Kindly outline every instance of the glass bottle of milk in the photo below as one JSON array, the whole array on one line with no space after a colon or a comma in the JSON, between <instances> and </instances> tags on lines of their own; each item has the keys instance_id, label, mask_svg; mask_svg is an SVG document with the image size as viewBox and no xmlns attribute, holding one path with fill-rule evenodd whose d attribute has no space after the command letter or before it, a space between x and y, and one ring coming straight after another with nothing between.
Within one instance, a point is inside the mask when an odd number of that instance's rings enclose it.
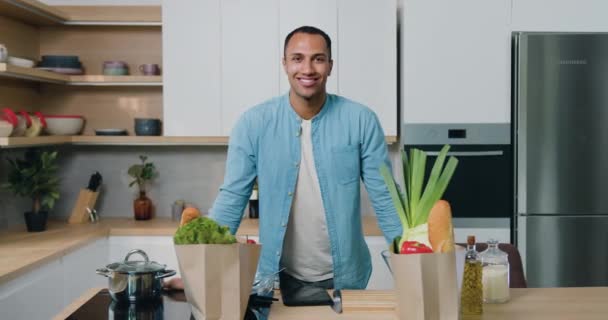
<instances>
[{"instance_id":1,"label":"glass bottle of milk","mask_svg":"<svg viewBox=\"0 0 608 320\"><path fill-rule=\"evenodd\" d=\"M482 270L483 296L484 303L506 303L509 299L509 263L507 254L498 248L498 241L491 239L488 242L488 248L480 254L483 269Z\"/></svg>"}]
</instances>

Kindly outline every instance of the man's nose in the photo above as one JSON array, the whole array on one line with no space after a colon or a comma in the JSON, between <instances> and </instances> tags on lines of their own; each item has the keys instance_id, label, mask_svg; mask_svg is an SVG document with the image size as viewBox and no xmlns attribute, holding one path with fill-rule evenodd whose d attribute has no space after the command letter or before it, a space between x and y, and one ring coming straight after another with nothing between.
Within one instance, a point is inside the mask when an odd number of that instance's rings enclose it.
<instances>
[{"instance_id":1,"label":"man's nose","mask_svg":"<svg viewBox=\"0 0 608 320\"><path fill-rule=\"evenodd\" d=\"M302 65L302 67L301 72L307 74L315 73L314 72L313 64L312 60L305 60Z\"/></svg>"}]
</instances>

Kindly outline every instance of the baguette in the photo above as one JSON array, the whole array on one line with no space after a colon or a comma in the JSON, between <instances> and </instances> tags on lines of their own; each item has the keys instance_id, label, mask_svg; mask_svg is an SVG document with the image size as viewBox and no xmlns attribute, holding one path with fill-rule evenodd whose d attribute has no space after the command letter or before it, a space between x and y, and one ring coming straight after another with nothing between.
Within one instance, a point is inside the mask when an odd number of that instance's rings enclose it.
<instances>
[{"instance_id":1,"label":"baguette","mask_svg":"<svg viewBox=\"0 0 608 320\"><path fill-rule=\"evenodd\" d=\"M431 209L427 223L428 223L428 227L429 241L434 252L439 253L454 252L454 239L451 209L449 202L442 200L438 200Z\"/></svg>"},{"instance_id":2,"label":"baguette","mask_svg":"<svg viewBox=\"0 0 608 320\"><path fill-rule=\"evenodd\" d=\"M180 227L195 219L196 218L201 217L200 212L197 208L191 207L186 207L182 212L180 223Z\"/></svg>"}]
</instances>

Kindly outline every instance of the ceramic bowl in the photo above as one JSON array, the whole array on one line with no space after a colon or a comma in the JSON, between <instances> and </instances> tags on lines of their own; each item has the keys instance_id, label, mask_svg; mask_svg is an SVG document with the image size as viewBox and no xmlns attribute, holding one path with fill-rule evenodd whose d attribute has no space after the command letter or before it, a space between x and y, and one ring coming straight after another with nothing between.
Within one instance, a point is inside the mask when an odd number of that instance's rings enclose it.
<instances>
[{"instance_id":1,"label":"ceramic bowl","mask_svg":"<svg viewBox=\"0 0 608 320\"><path fill-rule=\"evenodd\" d=\"M129 73L128 68L104 68L103 70L103 74L106 75L128 75Z\"/></svg>"},{"instance_id":2,"label":"ceramic bowl","mask_svg":"<svg viewBox=\"0 0 608 320\"><path fill-rule=\"evenodd\" d=\"M84 123L84 117L77 115L45 115L46 125L46 132L50 135L78 135L81 131L83 127Z\"/></svg>"},{"instance_id":3,"label":"ceramic bowl","mask_svg":"<svg viewBox=\"0 0 608 320\"><path fill-rule=\"evenodd\" d=\"M122 61L104 61L103 64L102 68L128 68L128 64L126 62Z\"/></svg>"},{"instance_id":4,"label":"ceramic bowl","mask_svg":"<svg viewBox=\"0 0 608 320\"><path fill-rule=\"evenodd\" d=\"M99 136L124 136L128 135L128 133L126 129L111 128L106 128L108 129L95 129L95 134Z\"/></svg>"},{"instance_id":5,"label":"ceramic bowl","mask_svg":"<svg viewBox=\"0 0 608 320\"><path fill-rule=\"evenodd\" d=\"M4 108L0 114L0 137L7 137L11 135L15 126L17 125L18 121L17 117L16 116L12 110L8 108Z\"/></svg>"},{"instance_id":6,"label":"ceramic bowl","mask_svg":"<svg viewBox=\"0 0 608 320\"><path fill-rule=\"evenodd\" d=\"M154 118L136 118L134 122L135 122L134 127L135 134L139 136L159 136L161 133L161 120Z\"/></svg>"}]
</instances>

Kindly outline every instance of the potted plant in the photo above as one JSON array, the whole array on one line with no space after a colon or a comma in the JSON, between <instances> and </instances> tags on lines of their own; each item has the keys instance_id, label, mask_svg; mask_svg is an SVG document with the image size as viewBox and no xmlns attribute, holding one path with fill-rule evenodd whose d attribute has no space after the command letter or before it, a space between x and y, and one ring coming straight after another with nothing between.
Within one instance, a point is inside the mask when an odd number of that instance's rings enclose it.
<instances>
[{"instance_id":1,"label":"potted plant","mask_svg":"<svg viewBox=\"0 0 608 320\"><path fill-rule=\"evenodd\" d=\"M56 163L57 155L57 151L51 152L31 149L26 151L23 159L8 159L10 166L8 177L8 183L4 186L16 195L32 198L32 210L25 213L25 219L28 232L37 232L45 230L49 211L53 208L55 203L59 198L59 179L57 176L58 167Z\"/></svg>"},{"instance_id":2,"label":"potted plant","mask_svg":"<svg viewBox=\"0 0 608 320\"><path fill-rule=\"evenodd\" d=\"M133 179L128 186L131 187L135 184L137 184L139 192L139 196L134 201L134 215L136 220L147 220L152 217L153 207L152 202L146 195L146 182L152 180L157 174L156 168L152 162L147 162L147 156L140 155L141 164L135 164L128 168L128 173Z\"/></svg>"}]
</instances>

